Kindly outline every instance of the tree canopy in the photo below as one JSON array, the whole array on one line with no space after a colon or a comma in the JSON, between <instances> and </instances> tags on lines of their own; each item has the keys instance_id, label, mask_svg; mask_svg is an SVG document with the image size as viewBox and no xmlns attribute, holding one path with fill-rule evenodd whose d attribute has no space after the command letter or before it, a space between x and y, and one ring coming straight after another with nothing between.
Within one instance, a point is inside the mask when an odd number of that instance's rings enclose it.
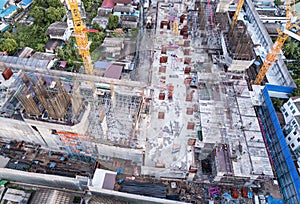
<instances>
[{"instance_id":1,"label":"tree canopy","mask_svg":"<svg viewBox=\"0 0 300 204\"><path fill-rule=\"evenodd\" d=\"M108 25L107 27L109 30L113 30L117 28L119 24L119 17L115 15L111 14L110 14L108 18Z\"/></svg>"},{"instance_id":2,"label":"tree canopy","mask_svg":"<svg viewBox=\"0 0 300 204\"><path fill-rule=\"evenodd\" d=\"M14 39L10 38L5 38L7 39L2 38L0 42L0 48L2 51L6 51L7 53L12 54L17 50L18 45L16 41Z\"/></svg>"},{"instance_id":3,"label":"tree canopy","mask_svg":"<svg viewBox=\"0 0 300 204\"><path fill-rule=\"evenodd\" d=\"M284 45L283 48L284 54L287 60L286 64L289 71L297 87L295 91L294 89L293 96L300 96L300 43L297 41L291 38L288 38L288 39Z\"/></svg>"}]
</instances>

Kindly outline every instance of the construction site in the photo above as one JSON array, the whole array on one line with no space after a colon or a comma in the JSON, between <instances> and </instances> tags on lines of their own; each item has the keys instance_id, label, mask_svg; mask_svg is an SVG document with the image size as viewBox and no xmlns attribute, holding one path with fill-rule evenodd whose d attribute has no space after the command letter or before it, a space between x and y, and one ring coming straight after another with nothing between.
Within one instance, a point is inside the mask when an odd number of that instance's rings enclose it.
<instances>
[{"instance_id":1,"label":"construction site","mask_svg":"<svg viewBox=\"0 0 300 204\"><path fill-rule=\"evenodd\" d=\"M131 183L134 177L137 182L149 182L162 191L153 191L150 196L160 198L177 195L175 199L186 202L203 203L210 199L223 203L240 200L238 194L242 194L244 203L253 202L247 195L261 193L275 198L283 199L278 186L272 182L277 178L272 157L267 144L264 123L257 113L262 103L259 93L266 83L276 86L290 87L294 89L295 85L283 61L279 59L273 67L267 72L261 73L262 66L272 42L259 18L251 1L245 0L243 5L238 4L235 13L228 12L229 2L195 2L187 1L167 3L157 2L157 9L151 8L144 14L152 17L154 28L147 29L140 25L137 47L139 54L135 82L124 76L124 64L116 60L110 63L103 76L93 75L89 54L79 46L79 51L84 58L85 74L50 69L52 61L8 56L0 56L0 68L2 73L0 80L0 136L3 143L0 154L11 159L5 167L25 171L74 177L78 175L92 178L96 167L116 172L122 170L122 177L118 174L114 190L133 194L134 188L140 187L141 192L135 194L148 195L146 190L142 191L143 183ZM280 92L281 96L287 97L287 93ZM115 43L106 38L105 42ZM126 183L116 183L121 179Z\"/></svg>"}]
</instances>

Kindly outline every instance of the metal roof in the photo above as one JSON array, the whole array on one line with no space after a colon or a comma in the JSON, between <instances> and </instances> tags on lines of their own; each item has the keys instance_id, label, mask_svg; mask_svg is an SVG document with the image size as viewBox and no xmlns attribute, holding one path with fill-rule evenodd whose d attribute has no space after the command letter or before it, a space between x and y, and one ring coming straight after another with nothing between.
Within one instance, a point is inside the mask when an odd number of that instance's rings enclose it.
<instances>
[{"instance_id":1,"label":"metal roof","mask_svg":"<svg viewBox=\"0 0 300 204\"><path fill-rule=\"evenodd\" d=\"M105 72L104 77L108 78L119 79L121 78L121 74L123 69L123 66L114 64L110 65L112 66L109 66Z\"/></svg>"}]
</instances>

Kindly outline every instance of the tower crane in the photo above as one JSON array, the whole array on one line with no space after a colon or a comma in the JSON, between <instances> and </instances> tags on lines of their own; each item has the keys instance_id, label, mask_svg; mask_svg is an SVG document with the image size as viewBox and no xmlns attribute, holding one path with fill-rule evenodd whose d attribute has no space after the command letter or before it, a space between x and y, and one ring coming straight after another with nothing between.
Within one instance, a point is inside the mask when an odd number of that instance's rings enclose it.
<instances>
[{"instance_id":1,"label":"tower crane","mask_svg":"<svg viewBox=\"0 0 300 204\"><path fill-rule=\"evenodd\" d=\"M92 75L93 73L93 66L90 54L89 42L88 39L87 32L97 32L97 31L89 29L87 29L83 23L78 6L78 4L77 0L67 0L67 2L70 8L72 16L74 27L74 31L76 42L78 47L79 53L82 56L83 62L84 67L87 74Z\"/></svg>"},{"instance_id":2,"label":"tower crane","mask_svg":"<svg viewBox=\"0 0 300 204\"><path fill-rule=\"evenodd\" d=\"M283 31L279 29L278 30L278 36L270 51L267 55L263 65L262 66L258 73L254 82L255 85L260 85L270 67L271 67L276 60L278 55L279 55L282 47L289 36L290 35L298 40L299 40L299 37L295 34L290 31L294 26L295 25L291 22L293 17L293 13L291 10L290 5L290 1L286 0L285 7L286 5L286 17L287 21L285 27Z\"/></svg>"}]
</instances>

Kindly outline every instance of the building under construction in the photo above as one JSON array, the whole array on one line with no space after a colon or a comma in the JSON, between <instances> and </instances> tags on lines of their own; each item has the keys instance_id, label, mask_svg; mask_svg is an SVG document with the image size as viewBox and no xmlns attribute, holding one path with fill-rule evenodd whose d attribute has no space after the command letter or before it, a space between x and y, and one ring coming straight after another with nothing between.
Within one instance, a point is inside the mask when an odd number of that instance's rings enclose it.
<instances>
[{"instance_id":1,"label":"building under construction","mask_svg":"<svg viewBox=\"0 0 300 204\"><path fill-rule=\"evenodd\" d=\"M210 188L217 186L226 186L230 189L248 187L259 189L263 184L271 181L280 175L279 182L283 190L287 180L276 170L280 162L272 159L274 154L273 146L267 147L275 133L268 128L275 126L275 112L271 102L269 92L274 96L286 97L296 87L283 62L280 58L267 73L264 81L264 86L251 86L266 56L267 51L272 43L251 1L245 0L244 5L235 23L232 25L232 13L228 12L230 1L213 2L209 1L193 3L189 1L167 3L159 2L157 11L148 13L155 22L153 29L141 29L138 38L137 49L139 60L135 72L142 79L149 80L132 81L120 77L124 70L117 59L108 66L103 77L99 76L66 72L50 69L51 60L40 60L18 59L8 56L0 56L2 76L0 87L0 124L0 136L2 140L22 140L39 144L50 149L64 151L68 157L82 161L87 161L95 158L103 162L101 167L114 171L124 170L124 174L136 177L153 177L161 179L185 180L206 185ZM199 198L193 193L183 201L203 202L204 198ZM284 195L286 199L297 199L290 194ZM205 198L214 197L213 192ZM107 45L115 41L106 40ZM120 48L124 40L120 39ZM176 192L183 196L185 192ZM277 193L270 192L273 197ZM272 120L268 117L273 114Z\"/></svg>"}]
</instances>

